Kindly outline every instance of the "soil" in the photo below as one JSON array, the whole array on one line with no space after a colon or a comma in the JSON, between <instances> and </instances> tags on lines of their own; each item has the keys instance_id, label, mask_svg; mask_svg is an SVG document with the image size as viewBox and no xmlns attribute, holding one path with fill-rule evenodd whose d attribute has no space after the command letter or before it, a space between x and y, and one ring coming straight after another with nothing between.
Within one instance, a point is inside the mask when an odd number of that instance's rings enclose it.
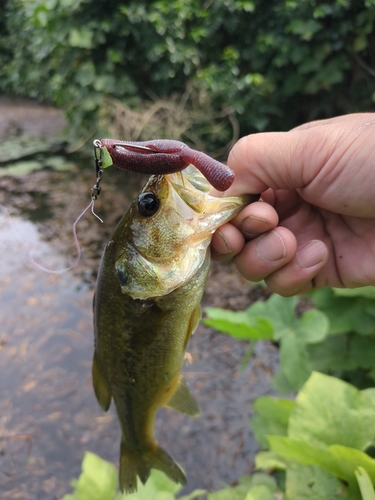
<instances>
[{"instance_id":1,"label":"soil","mask_svg":"<svg viewBox=\"0 0 375 500\"><path fill-rule=\"evenodd\" d=\"M2 256L0 271L0 490L0 499L45 500L59 499L70 491L69 482L80 474L80 465L86 449L118 464L120 432L113 406L106 415L97 405L91 386L91 361L93 350L92 317L92 299L101 253L117 223L144 182L144 178L117 171L105 172L102 192L94 210L105 220L103 225L89 213L78 224L78 236L82 251L81 261L71 270L61 274L47 274L34 267L29 260L30 249L35 249L34 260L54 270L64 268L74 261L76 252L72 237L72 223L90 200L90 190L95 180L92 159L69 157L69 170L48 169L48 158L43 160L45 168L25 175L0 177L0 202L12 216L0 212L0 249ZM238 367L249 346L201 325L188 345L192 362L184 367L184 374L202 409L201 417L193 419L163 408L157 417L156 434L160 443L185 469L189 484L181 492L187 493L197 488L217 489L252 472L257 445L249 429L252 402L260 395L271 392L270 380L277 366L277 349L267 342L258 342L253 357L242 372ZM38 137L52 137L61 132L65 122L61 112L25 101L15 101L0 97L0 137L2 141L24 133ZM265 297L263 289L252 286L238 274L233 264L220 264L213 262L202 305L239 310L248 307L254 300Z\"/></svg>"}]
</instances>

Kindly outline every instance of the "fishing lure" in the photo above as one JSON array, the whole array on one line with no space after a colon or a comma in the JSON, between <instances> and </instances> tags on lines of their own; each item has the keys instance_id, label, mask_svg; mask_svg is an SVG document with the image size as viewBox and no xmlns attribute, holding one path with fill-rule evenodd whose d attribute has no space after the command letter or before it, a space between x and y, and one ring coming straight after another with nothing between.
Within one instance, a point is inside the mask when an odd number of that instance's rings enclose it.
<instances>
[{"instance_id":1,"label":"fishing lure","mask_svg":"<svg viewBox=\"0 0 375 500\"><path fill-rule=\"evenodd\" d=\"M178 172L184 169L191 164L197 168L213 187L220 191L225 191L231 186L234 180L235 174L229 167L205 154L201 152L192 149L182 142L174 140L155 139L155 140L136 142L129 142L111 139L94 140L94 146L99 144L106 149L113 162L106 164L103 161L103 167L108 166L112 164L118 168L133 172L145 174L164 175Z\"/></svg>"}]
</instances>

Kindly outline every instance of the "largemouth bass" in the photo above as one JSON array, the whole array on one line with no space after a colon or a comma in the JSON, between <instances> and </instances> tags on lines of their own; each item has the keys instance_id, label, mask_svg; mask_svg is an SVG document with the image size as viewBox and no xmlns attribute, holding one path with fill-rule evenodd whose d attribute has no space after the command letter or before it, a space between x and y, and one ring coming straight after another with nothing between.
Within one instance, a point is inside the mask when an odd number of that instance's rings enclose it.
<instances>
[{"instance_id":1,"label":"largemouth bass","mask_svg":"<svg viewBox=\"0 0 375 500\"><path fill-rule=\"evenodd\" d=\"M189 167L181 172L166 175L152 176L120 222L103 255L98 276L94 301L95 346L92 374L95 393L101 407L107 412L113 397L122 431L119 478L121 490L130 493L137 490L137 475L144 485L152 468L159 469L175 482L186 484L185 474L168 453L159 446L154 436L154 422L158 408L166 406L192 416L199 415L199 406L180 374L188 341L201 319L200 304L209 270L210 256L209 246L212 234L218 227L232 218L253 199L249 196L217 198L208 195L211 186L197 169Z\"/></svg>"}]
</instances>

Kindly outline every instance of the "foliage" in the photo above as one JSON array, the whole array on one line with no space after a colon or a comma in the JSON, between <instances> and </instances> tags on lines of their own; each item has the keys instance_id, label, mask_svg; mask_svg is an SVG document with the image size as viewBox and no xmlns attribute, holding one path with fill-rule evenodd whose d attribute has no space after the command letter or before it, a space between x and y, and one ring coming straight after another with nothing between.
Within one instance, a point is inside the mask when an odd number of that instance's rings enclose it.
<instances>
[{"instance_id":1,"label":"foliage","mask_svg":"<svg viewBox=\"0 0 375 500\"><path fill-rule=\"evenodd\" d=\"M236 338L254 343L265 337L280 344L280 369L273 379L273 386L281 395L299 390L306 381L314 369L344 378L362 387L375 384L375 310L374 306L375 296L375 287L366 287L352 290L346 290L326 288L310 293L317 308L308 310L298 316L297 311L298 298L288 298L272 295L267 301L254 303L245 311L235 312L212 308L206 308L207 317L204 321L206 325L211 326Z\"/></svg>"},{"instance_id":2,"label":"foliage","mask_svg":"<svg viewBox=\"0 0 375 500\"><path fill-rule=\"evenodd\" d=\"M375 461L367 452L374 441L375 435L374 415L375 407L375 389L368 389L361 391L341 380L314 372L298 394L295 402L264 396L261 407L258 400L256 410L259 414L252 420L252 427L267 449L256 456L256 469L266 469L281 470L285 477L286 499L315 499L322 498L356 500L362 498L368 500L374 498L375 470ZM271 414L266 409L265 402L275 408L279 407L279 411ZM287 420L285 410L286 402L288 407ZM332 394L336 395L332 404Z\"/></svg>"},{"instance_id":3,"label":"foliage","mask_svg":"<svg viewBox=\"0 0 375 500\"><path fill-rule=\"evenodd\" d=\"M82 465L82 473L77 480L72 481L74 492L64 496L62 500L166 500L175 500L177 492L182 488L170 480L161 472L153 469L145 486L138 480L138 492L128 495L122 494L118 492L117 470L115 466L92 453L86 452ZM249 477L244 477L240 479L238 486L225 488L217 492L209 493L204 490L197 490L185 496L178 496L179 500L192 500L203 497L209 500L260 500L275 500L274 494L277 490L276 481L266 474L259 473Z\"/></svg>"},{"instance_id":4,"label":"foliage","mask_svg":"<svg viewBox=\"0 0 375 500\"><path fill-rule=\"evenodd\" d=\"M102 97L120 100L127 109L143 108L145 101L154 102L161 98L178 96L177 102L188 88L194 88L195 98L203 109L212 109L215 117L235 115L241 124L241 134L270 129L287 129L304 121L354 111L374 109L374 32L375 0L271 0L212 0L208 2L193 0L112 0L105 2L90 0L8 0L0 12L5 34L0 43L0 90L51 101L66 110L75 128L83 125L88 133L97 131L98 109L111 114L111 107ZM230 138L232 127L228 121L219 139L222 143ZM211 116L196 128L199 135L204 136Z\"/></svg>"},{"instance_id":5,"label":"foliage","mask_svg":"<svg viewBox=\"0 0 375 500\"><path fill-rule=\"evenodd\" d=\"M314 372L303 386L295 401L265 396L259 397L254 406L257 413L251 423L253 430L263 449L256 457L256 468L262 472L256 472L250 477L241 478L238 485L213 492L198 490L186 496L178 497L182 500L192 500L196 498L211 500L316 500L320 499L341 500L375 500L375 461L368 453L375 438L375 389L358 390L354 386L335 378ZM118 493L117 471L115 466L90 453L86 453L82 466L82 473L78 480L73 481L74 492L64 496L63 500L174 500L181 487L170 481L162 472L154 470L145 486L139 483L138 492L127 496ZM332 394L336 396L332 405Z\"/></svg>"}]
</instances>

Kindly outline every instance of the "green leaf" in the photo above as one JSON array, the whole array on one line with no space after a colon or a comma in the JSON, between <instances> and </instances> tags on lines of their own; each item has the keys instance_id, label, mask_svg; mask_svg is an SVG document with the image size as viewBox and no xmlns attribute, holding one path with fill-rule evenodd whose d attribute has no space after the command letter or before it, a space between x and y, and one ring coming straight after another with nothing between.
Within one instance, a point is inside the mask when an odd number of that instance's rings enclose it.
<instances>
[{"instance_id":1,"label":"green leaf","mask_svg":"<svg viewBox=\"0 0 375 500\"><path fill-rule=\"evenodd\" d=\"M182 487L169 479L163 472L153 469L151 469L151 475L144 486L138 478L137 492L129 495L126 494L120 495L119 500L143 500L175 500L175 495Z\"/></svg>"},{"instance_id":2,"label":"green leaf","mask_svg":"<svg viewBox=\"0 0 375 500\"><path fill-rule=\"evenodd\" d=\"M329 336L324 342L317 344L311 344L307 347L311 363L312 369L318 371L326 372L338 370L354 370L358 365L355 359L354 360L351 353L352 347L352 336L347 334L341 334L339 335ZM366 340L368 337L359 337ZM358 334L354 336L359 338Z\"/></svg>"},{"instance_id":3,"label":"green leaf","mask_svg":"<svg viewBox=\"0 0 375 500\"><path fill-rule=\"evenodd\" d=\"M245 477L240 479L242 484L247 484L251 488L259 486L265 486L269 490L273 492L277 492L277 486L276 481L274 477L268 474L264 473L256 473L249 477L245 476Z\"/></svg>"},{"instance_id":4,"label":"green leaf","mask_svg":"<svg viewBox=\"0 0 375 500\"><path fill-rule=\"evenodd\" d=\"M173 495L181 489L181 485L177 484L173 481L168 478L163 472L153 469L150 477L152 485L156 490L166 492L172 493Z\"/></svg>"},{"instance_id":5,"label":"green leaf","mask_svg":"<svg viewBox=\"0 0 375 500\"><path fill-rule=\"evenodd\" d=\"M339 478L353 484L357 483L355 472L358 466L364 467L367 471L372 481L375 483L375 461L362 451L352 448L336 445L332 445L327 448L315 446L309 444L303 441L294 440L286 437L276 436L268 436L269 442L273 451L287 458L292 459L304 465L317 465L323 468Z\"/></svg>"},{"instance_id":6,"label":"green leaf","mask_svg":"<svg viewBox=\"0 0 375 500\"><path fill-rule=\"evenodd\" d=\"M365 336L354 334L345 334L343 335L337 335L328 337L323 343L308 346L308 350L310 357L312 368L318 371L329 372L342 371L348 374L359 367L366 370L375 369L375 340L373 336Z\"/></svg>"},{"instance_id":7,"label":"green leaf","mask_svg":"<svg viewBox=\"0 0 375 500\"><path fill-rule=\"evenodd\" d=\"M280 359L282 367L282 370L290 384L294 390L299 390L307 380L311 373L310 363L308 353L305 344L299 341L297 335L290 333L282 339L280 350Z\"/></svg>"},{"instance_id":8,"label":"green leaf","mask_svg":"<svg viewBox=\"0 0 375 500\"><path fill-rule=\"evenodd\" d=\"M290 393L295 391L294 387L293 386L288 379L282 369L279 369L279 370L273 377L271 381L272 387L277 393L281 395L286 394L290 394Z\"/></svg>"},{"instance_id":9,"label":"green leaf","mask_svg":"<svg viewBox=\"0 0 375 500\"><path fill-rule=\"evenodd\" d=\"M355 472L355 473L361 493L363 500L375 500L375 492L369 476L366 470L362 467L358 467L358 468Z\"/></svg>"},{"instance_id":10,"label":"green leaf","mask_svg":"<svg viewBox=\"0 0 375 500\"><path fill-rule=\"evenodd\" d=\"M347 489L341 481L328 472L317 466L309 466L297 464L292 464L287 468L286 479L286 496L288 499L303 500L342 500L349 499Z\"/></svg>"},{"instance_id":11,"label":"green leaf","mask_svg":"<svg viewBox=\"0 0 375 500\"><path fill-rule=\"evenodd\" d=\"M250 489L246 497L245 496L245 500L275 500L274 492L270 490L267 486L261 485L254 487Z\"/></svg>"},{"instance_id":12,"label":"green leaf","mask_svg":"<svg viewBox=\"0 0 375 500\"><path fill-rule=\"evenodd\" d=\"M244 500L245 497L249 489L248 485L242 484L234 487L227 487L219 491L208 493L207 500Z\"/></svg>"},{"instance_id":13,"label":"green leaf","mask_svg":"<svg viewBox=\"0 0 375 500\"><path fill-rule=\"evenodd\" d=\"M324 312L327 316L330 324L329 333L334 334L346 333L351 331L356 332L362 335L369 335L375 332L375 318L373 314L374 304L374 300L364 297L342 296L342 294L338 295L337 292L330 288L323 288L323 289L312 292L311 295L318 309Z\"/></svg>"},{"instance_id":14,"label":"green leaf","mask_svg":"<svg viewBox=\"0 0 375 500\"><path fill-rule=\"evenodd\" d=\"M347 297L363 297L375 300L375 287L373 286L363 286L365 287L353 288L355 289L343 288L334 288L332 289L334 293L336 296Z\"/></svg>"},{"instance_id":15,"label":"green leaf","mask_svg":"<svg viewBox=\"0 0 375 500\"><path fill-rule=\"evenodd\" d=\"M247 324L248 318L249 318L248 314L248 310L244 311L232 311L220 308L206 307L204 310L209 320L221 320L230 322L234 324Z\"/></svg>"},{"instance_id":16,"label":"green leaf","mask_svg":"<svg viewBox=\"0 0 375 500\"><path fill-rule=\"evenodd\" d=\"M369 336L352 335L349 340L349 344L348 355L350 361L357 367L363 368L367 369L375 366L375 339L373 336L369 337Z\"/></svg>"},{"instance_id":17,"label":"green leaf","mask_svg":"<svg viewBox=\"0 0 375 500\"><path fill-rule=\"evenodd\" d=\"M361 391L341 380L329 376L314 372L301 390L296 399L296 403L289 420L288 434L290 438L304 441L313 445L318 445L326 446L332 444L342 445L364 450L372 443L375 437L375 400L374 391Z\"/></svg>"},{"instance_id":18,"label":"green leaf","mask_svg":"<svg viewBox=\"0 0 375 500\"><path fill-rule=\"evenodd\" d=\"M102 459L98 456L90 452L86 452L82 464L82 474L80 475L76 484L76 490L73 498L77 498L77 500L112 500L116 492L118 483L117 475L118 476L116 467L113 464ZM68 500L68 498L64 498L64 500Z\"/></svg>"},{"instance_id":19,"label":"green leaf","mask_svg":"<svg viewBox=\"0 0 375 500\"><path fill-rule=\"evenodd\" d=\"M297 297L284 298L274 293L266 302L266 308L267 317L271 322L274 328L274 336L276 340L280 339L287 335L292 330L294 330L296 321L295 310L297 303Z\"/></svg>"},{"instance_id":20,"label":"green leaf","mask_svg":"<svg viewBox=\"0 0 375 500\"><path fill-rule=\"evenodd\" d=\"M269 448L266 434L287 436L287 431L288 421L291 413L294 406L294 402L286 399L276 398L268 396L262 396L257 398L252 408L258 413L251 420L251 427L257 441L264 450Z\"/></svg>"},{"instance_id":21,"label":"green leaf","mask_svg":"<svg viewBox=\"0 0 375 500\"><path fill-rule=\"evenodd\" d=\"M244 340L273 339L273 330L272 325L268 319L264 318L258 318L246 323L239 323L226 320L218 320L204 319L203 323L208 326L212 327L221 332L226 333L237 339Z\"/></svg>"},{"instance_id":22,"label":"green leaf","mask_svg":"<svg viewBox=\"0 0 375 500\"><path fill-rule=\"evenodd\" d=\"M279 455L272 451L260 451L255 457L255 469L258 470L268 470L266 469L272 470L276 469L277 470L282 470L286 469L286 461Z\"/></svg>"},{"instance_id":23,"label":"green leaf","mask_svg":"<svg viewBox=\"0 0 375 500\"><path fill-rule=\"evenodd\" d=\"M92 48L93 42L93 31L87 28L82 27L79 29L73 28L69 34L69 45L72 47L76 47L89 49Z\"/></svg>"},{"instance_id":24,"label":"green leaf","mask_svg":"<svg viewBox=\"0 0 375 500\"><path fill-rule=\"evenodd\" d=\"M310 310L303 313L298 323L297 330L297 334L299 341L302 341L306 343L316 343L320 342L325 339L328 333L329 329L329 322L327 316L323 312L316 310Z\"/></svg>"},{"instance_id":25,"label":"green leaf","mask_svg":"<svg viewBox=\"0 0 375 500\"><path fill-rule=\"evenodd\" d=\"M247 499L254 500L252 499L261 500L275 500L274 494L277 490L276 481L272 476L262 473L257 473L248 478L247 476L240 478L240 484L234 487L228 487L216 492L210 493L208 495L208 500L242 500ZM249 492L252 495L249 497Z\"/></svg>"},{"instance_id":26,"label":"green leaf","mask_svg":"<svg viewBox=\"0 0 375 500\"><path fill-rule=\"evenodd\" d=\"M187 495L181 497L177 497L180 499L178 500L194 500L194 499L202 497L202 496L207 494L207 492L206 490L202 490L199 489L195 490L191 493Z\"/></svg>"},{"instance_id":27,"label":"green leaf","mask_svg":"<svg viewBox=\"0 0 375 500\"><path fill-rule=\"evenodd\" d=\"M226 333L238 339L244 340L273 339L273 328L268 318L262 317L254 314L255 311L259 312L263 309L262 304L260 307L255 304L253 305L257 307L252 306L245 311L232 311L219 308L205 308L205 312L209 318L203 320L203 323L216 329L221 332Z\"/></svg>"},{"instance_id":28,"label":"green leaf","mask_svg":"<svg viewBox=\"0 0 375 500\"><path fill-rule=\"evenodd\" d=\"M240 489L240 490L236 488L228 488L230 487L215 492L209 493L207 497L208 500L244 500L244 498L248 490L244 491Z\"/></svg>"},{"instance_id":29,"label":"green leaf","mask_svg":"<svg viewBox=\"0 0 375 500\"><path fill-rule=\"evenodd\" d=\"M315 33L322 29L322 24L312 19L301 21L303 20L293 20L287 28L290 32L294 34L299 35L302 40L306 41L310 41Z\"/></svg>"}]
</instances>

